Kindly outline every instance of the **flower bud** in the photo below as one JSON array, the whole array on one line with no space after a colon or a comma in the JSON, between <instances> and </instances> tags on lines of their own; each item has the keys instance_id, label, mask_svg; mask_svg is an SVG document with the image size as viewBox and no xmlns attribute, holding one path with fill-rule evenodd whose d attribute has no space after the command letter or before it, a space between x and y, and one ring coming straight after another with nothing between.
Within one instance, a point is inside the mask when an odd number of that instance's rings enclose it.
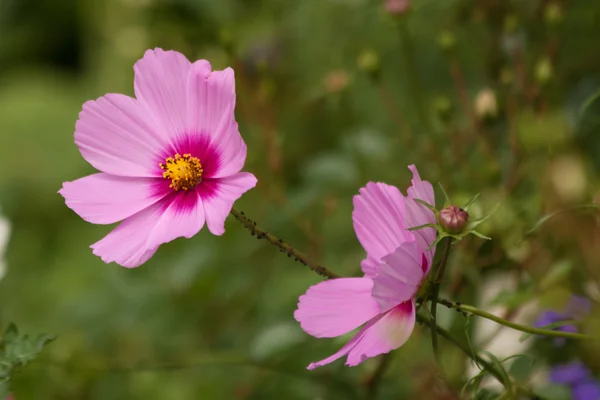
<instances>
[{"instance_id":1,"label":"flower bud","mask_svg":"<svg viewBox=\"0 0 600 400\"><path fill-rule=\"evenodd\" d=\"M435 98L433 105L436 114L440 120L446 122L452 119L453 113L453 105L450 99L446 96L439 96Z\"/></svg>"},{"instance_id":2,"label":"flower bud","mask_svg":"<svg viewBox=\"0 0 600 400\"><path fill-rule=\"evenodd\" d=\"M385 0L385 10L389 13L395 15L401 15L407 12L410 8L410 0Z\"/></svg>"},{"instance_id":3,"label":"flower bud","mask_svg":"<svg viewBox=\"0 0 600 400\"><path fill-rule=\"evenodd\" d=\"M454 234L461 233L467 224L469 217L468 212L458 207L451 205L441 210L439 214L439 222L442 227L449 233Z\"/></svg>"},{"instance_id":4,"label":"flower bud","mask_svg":"<svg viewBox=\"0 0 600 400\"><path fill-rule=\"evenodd\" d=\"M536 63L535 70L535 77L538 82L542 85L546 84L552 79L553 73L553 69L551 61L548 57L544 57Z\"/></svg>"},{"instance_id":5,"label":"flower bud","mask_svg":"<svg viewBox=\"0 0 600 400\"><path fill-rule=\"evenodd\" d=\"M348 86L349 81L349 77L345 70L334 70L327 74L323 79L323 83L325 88L327 92L331 93L335 93L340 92Z\"/></svg>"},{"instance_id":6,"label":"flower bud","mask_svg":"<svg viewBox=\"0 0 600 400\"><path fill-rule=\"evenodd\" d=\"M440 32L437 39L438 44L443 51L447 52L451 52L455 48L456 44L456 38L453 32L449 30L445 30L441 32Z\"/></svg>"},{"instance_id":7,"label":"flower bud","mask_svg":"<svg viewBox=\"0 0 600 400\"><path fill-rule=\"evenodd\" d=\"M368 49L362 52L359 56L357 62L359 69L371 74L375 74L379 71L380 65L380 61L379 56L374 50Z\"/></svg>"},{"instance_id":8,"label":"flower bud","mask_svg":"<svg viewBox=\"0 0 600 400\"><path fill-rule=\"evenodd\" d=\"M544 20L549 26L554 27L560 25L564 19L564 15L563 10L560 4L556 1L551 1L545 6L544 11Z\"/></svg>"},{"instance_id":9,"label":"flower bud","mask_svg":"<svg viewBox=\"0 0 600 400\"><path fill-rule=\"evenodd\" d=\"M495 118L498 114L498 108L496 96L494 91L488 88L486 88L479 91L475 99L475 110L477 114L480 119Z\"/></svg>"}]
</instances>

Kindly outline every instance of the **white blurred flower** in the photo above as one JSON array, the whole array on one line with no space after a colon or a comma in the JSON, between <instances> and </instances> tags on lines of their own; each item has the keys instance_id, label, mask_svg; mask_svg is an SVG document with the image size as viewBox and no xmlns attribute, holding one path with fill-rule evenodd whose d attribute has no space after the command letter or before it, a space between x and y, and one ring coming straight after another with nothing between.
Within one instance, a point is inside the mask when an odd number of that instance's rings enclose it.
<instances>
[{"instance_id":1,"label":"white blurred flower","mask_svg":"<svg viewBox=\"0 0 600 400\"><path fill-rule=\"evenodd\" d=\"M498 359L502 360L513 355L526 353L529 347L529 342L521 342L520 339L523 333L500 325L492 321L476 317L473 338L474 348L478 351L485 350L495 355ZM477 303L479 307L493 314L501 316L507 312L507 306L493 304L495 299L503 292L513 292L517 290L518 282L513 273L497 273L492 275L483 283L480 293L480 298ZM509 320L521 324L528 325L538 310L535 300L522 305L519 309ZM493 379L487 379L482 383L482 387L500 389L502 385ZM477 366L469 362L467 376L472 377L480 372ZM541 368L532 378L537 382L542 371ZM511 362L507 362L505 366L509 367Z\"/></svg>"},{"instance_id":2,"label":"white blurred flower","mask_svg":"<svg viewBox=\"0 0 600 400\"><path fill-rule=\"evenodd\" d=\"M6 264L4 259L7 245L8 244L11 228L10 222L4 218L0 214L0 279L2 279L6 273Z\"/></svg>"},{"instance_id":3,"label":"white blurred flower","mask_svg":"<svg viewBox=\"0 0 600 400\"><path fill-rule=\"evenodd\" d=\"M497 116L498 112L498 108L496 95L494 91L488 88L486 88L479 91L475 99L475 110L479 118L493 118Z\"/></svg>"}]
</instances>

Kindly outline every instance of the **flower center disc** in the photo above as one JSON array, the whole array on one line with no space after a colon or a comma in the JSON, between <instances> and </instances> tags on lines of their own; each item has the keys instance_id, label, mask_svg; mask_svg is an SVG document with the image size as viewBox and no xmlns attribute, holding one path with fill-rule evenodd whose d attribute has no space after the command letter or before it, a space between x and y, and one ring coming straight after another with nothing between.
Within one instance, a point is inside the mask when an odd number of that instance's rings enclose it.
<instances>
[{"instance_id":1,"label":"flower center disc","mask_svg":"<svg viewBox=\"0 0 600 400\"><path fill-rule=\"evenodd\" d=\"M193 188L201 181L203 170L199 158L190 156L192 154L184 154L182 157L179 153L172 157L168 157L160 166L163 171L163 177L171 180L170 188L174 189L176 191L181 190L179 189L188 190Z\"/></svg>"}]
</instances>

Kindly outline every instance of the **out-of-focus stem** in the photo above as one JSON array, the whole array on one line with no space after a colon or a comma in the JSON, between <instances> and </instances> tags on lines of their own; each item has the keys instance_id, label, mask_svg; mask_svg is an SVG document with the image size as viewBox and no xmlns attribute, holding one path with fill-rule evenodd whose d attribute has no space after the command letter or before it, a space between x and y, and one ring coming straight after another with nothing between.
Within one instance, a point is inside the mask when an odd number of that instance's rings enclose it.
<instances>
[{"instance_id":1,"label":"out-of-focus stem","mask_svg":"<svg viewBox=\"0 0 600 400\"><path fill-rule=\"evenodd\" d=\"M436 319L437 313L437 305L440 288L447 262L449 258L450 250L452 239L448 237L446 238L442 257L435 277L433 283L431 301L431 331L432 345L435 357L439 365L440 359L438 350L437 329L436 331L437 323Z\"/></svg>"},{"instance_id":2,"label":"out-of-focus stem","mask_svg":"<svg viewBox=\"0 0 600 400\"><path fill-rule=\"evenodd\" d=\"M231 213L232 216L241 223L254 235L259 239L265 239L273 245L279 248L279 250L295 260L308 267L319 275L329 279L339 277L338 275L328 270L324 267L310 260L306 255L280 239L258 227L256 223L248 217L242 212L232 208Z\"/></svg>"},{"instance_id":3,"label":"out-of-focus stem","mask_svg":"<svg viewBox=\"0 0 600 400\"><path fill-rule=\"evenodd\" d=\"M497 323L522 332L539 335L576 339L598 339L588 335L580 333L565 332L533 327L517 324L499 317L486 311L473 306L463 304L443 299L439 299L439 303L449 308L475 315L491 320Z\"/></svg>"},{"instance_id":4,"label":"out-of-focus stem","mask_svg":"<svg viewBox=\"0 0 600 400\"><path fill-rule=\"evenodd\" d=\"M399 22L400 39L403 56L406 62L406 66L408 74L408 82L411 98L414 99L414 103L416 106L416 110L419 120L419 125L424 129L429 130L429 122L423 97L423 91L416 61L415 49L413 43L407 24L407 20L405 19Z\"/></svg>"}]
</instances>

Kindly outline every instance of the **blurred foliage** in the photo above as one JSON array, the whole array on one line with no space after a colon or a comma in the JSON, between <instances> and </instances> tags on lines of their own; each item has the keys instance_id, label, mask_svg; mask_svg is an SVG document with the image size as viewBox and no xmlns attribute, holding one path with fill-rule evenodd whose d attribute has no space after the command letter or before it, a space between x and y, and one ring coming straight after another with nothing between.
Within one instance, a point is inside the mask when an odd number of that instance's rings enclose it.
<instances>
[{"instance_id":1,"label":"blurred foliage","mask_svg":"<svg viewBox=\"0 0 600 400\"><path fill-rule=\"evenodd\" d=\"M500 271L515 279L515 288L495 299L510 315L526 303L559 310L574 292L595 300L592 315L581 328L592 333L600 328L600 251L597 212L572 207L600 202L600 55L597 42L600 3L587 0L413 0L407 14L387 15L382 0L0 0L0 177L0 205L14 227L7 254L8 274L0 283L0 327L13 320L24 332L53 332L60 338L12 380L15 399L362 399L380 360L373 359L356 368L345 368L340 362L310 373L305 366L334 352L347 338L320 340L306 336L292 317L298 296L320 278L252 237L231 218L221 238L203 231L191 240L180 239L162 247L152 260L134 271L102 263L88 247L109 231L109 227L88 225L67 208L57 192L62 183L93 172L73 145L74 124L83 102L111 92L133 95L133 64L147 48L177 49L192 59L207 58L217 70L231 65L236 71L238 124L249 149L246 170L256 173L260 184L236 204L266 229L287 240L339 274L358 275L363 252L352 230L352 196L369 180L408 187L408 164L416 163L424 179L441 182L453 200L462 205L477 192L482 196L469 212L479 217L499 202L501 208L477 229L494 240L464 239L453 254L442 292L457 301L478 304L482 285ZM376 394L380 399L403 398L433 399L450 398L432 357L427 329L423 326L393 357ZM579 358L599 373L600 345L591 342L571 343L560 349L537 339L532 349L541 364ZM443 364L457 392L463 386L470 361L441 341ZM440 309L440 321L462 341L466 333L477 339L477 323L466 325L463 316ZM524 375L527 365L512 360L505 367ZM542 217L564 210L530 233ZM549 396L559 392L541 382L536 383ZM485 342L476 339L472 346L484 348Z\"/></svg>"}]
</instances>

